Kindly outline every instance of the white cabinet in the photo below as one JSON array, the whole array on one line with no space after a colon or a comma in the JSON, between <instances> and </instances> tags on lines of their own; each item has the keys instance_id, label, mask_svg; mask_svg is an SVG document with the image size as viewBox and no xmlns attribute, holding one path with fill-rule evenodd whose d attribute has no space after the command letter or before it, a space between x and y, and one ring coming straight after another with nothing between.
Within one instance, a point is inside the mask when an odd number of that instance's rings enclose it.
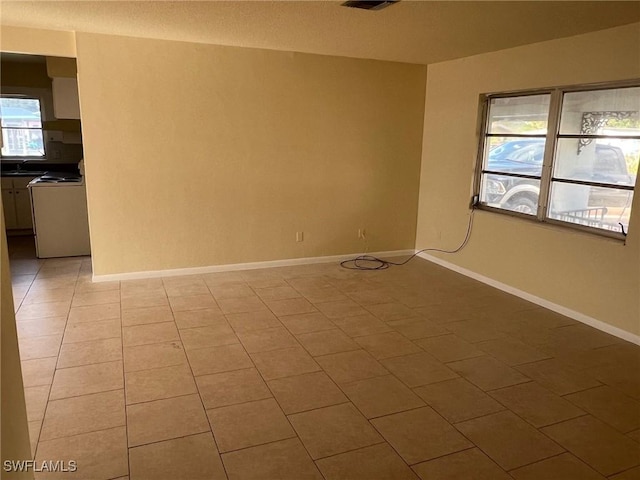
<instances>
[{"instance_id":1,"label":"white cabinet","mask_svg":"<svg viewBox=\"0 0 640 480\"><path fill-rule=\"evenodd\" d=\"M80 113L77 78L53 78L52 82L53 94L53 100L54 114L57 119L80 119Z\"/></svg>"},{"instance_id":2,"label":"white cabinet","mask_svg":"<svg viewBox=\"0 0 640 480\"><path fill-rule=\"evenodd\" d=\"M20 229L26 229L30 230L33 228L32 217L31 202L27 184L36 177L30 177L2 178L2 200L6 226L7 230Z\"/></svg>"}]
</instances>

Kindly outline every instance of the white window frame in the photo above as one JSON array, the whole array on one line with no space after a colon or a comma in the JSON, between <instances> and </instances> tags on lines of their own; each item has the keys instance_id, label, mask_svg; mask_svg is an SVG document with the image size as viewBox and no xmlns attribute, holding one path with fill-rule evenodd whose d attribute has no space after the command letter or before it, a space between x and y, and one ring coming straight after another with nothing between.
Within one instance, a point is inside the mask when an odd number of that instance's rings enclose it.
<instances>
[{"instance_id":1,"label":"white window frame","mask_svg":"<svg viewBox=\"0 0 640 480\"><path fill-rule=\"evenodd\" d=\"M46 136L46 132L44 126L45 119L44 110L44 99L39 96L15 93L3 93L0 97L3 98L10 98L32 100L38 101L40 116L40 128L32 127L13 127L9 126L5 127L0 124L0 135L2 135L2 130L6 129L21 130L40 130L43 140L43 155L39 156L33 155L29 156L13 155L4 155L0 153L0 157L2 161L11 162L34 161L44 161L47 159Z\"/></svg>"},{"instance_id":2,"label":"white window frame","mask_svg":"<svg viewBox=\"0 0 640 480\"><path fill-rule=\"evenodd\" d=\"M473 204L479 209L524 219L532 222L549 224L622 240L626 239L627 234L560 220L549 217L550 191L552 182L569 183L614 189L627 190L635 193L635 186L602 184L596 182L580 181L553 177L557 140L564 138L613 138L608 135L595 135L583 134L577 135L559 134L563 95L572 92L605 90L629 87L640 87L640 79L633 80L546 88L482 94L480 98L480 138L475 171ZM540 190L538 200L538 207L536 215L531 215L493 206L480 202L484 161L487 139L496 136L519 138L545 138L545 146L542 169L540 177ZM541 95L550 94L548 122L546 135L491 134L487 132L490 112L489 106L492 99ZM495 174L514 177L533 178L537 179L537 176L497 172ZM625 139L640 139L640 136L624 136ZM636 178L636 185L639 183L640 171Z\"/></svg>"}]
</instances>

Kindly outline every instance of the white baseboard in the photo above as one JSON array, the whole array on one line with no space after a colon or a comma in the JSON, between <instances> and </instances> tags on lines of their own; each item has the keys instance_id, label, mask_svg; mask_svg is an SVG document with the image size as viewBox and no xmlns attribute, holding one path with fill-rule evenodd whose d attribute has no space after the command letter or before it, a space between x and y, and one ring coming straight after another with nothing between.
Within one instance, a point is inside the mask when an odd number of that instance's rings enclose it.
<instances>
[{"instance_id":1,"label":"white baseboard","mask_svg":"<svg viewBox=\"0 0 640 480\"><path fill-rule=\"evenodd\" d=\"M92 281L97 283L102 282L153 278L202 274L246 270L313 264L339 262L355 258L363 253L353 253L349 254L330 256L312 257L256 262L231 264L196 267L162 270L131 272L114 274L92 275ZM413 255L415 251L411 250L403 250L367 253L369 255L386 258L391 257L407 255Z\"/></svg>"},{"instance_id":2,"label":"white baseboard","mask_svg":"<svg viewBox=\"0 0 640 480\"><path fill-rule=\"evenodd\" d=\"M495 280L429 254L423 253L419 253L419 257L476 280L516 296L573 319L597 329L617 337L640 346L640 336L614 326L565 307L511 286Z\"/></svg>"}]
</instances>

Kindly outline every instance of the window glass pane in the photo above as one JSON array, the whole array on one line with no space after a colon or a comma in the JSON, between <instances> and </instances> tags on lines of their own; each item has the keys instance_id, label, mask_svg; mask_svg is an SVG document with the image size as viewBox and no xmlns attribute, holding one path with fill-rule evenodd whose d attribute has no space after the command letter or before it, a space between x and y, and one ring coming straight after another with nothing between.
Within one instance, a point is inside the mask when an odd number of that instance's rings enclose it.
<instances>
[{"instance_id":1,"label":"window glass pane","mask_svg":"<svg viewBox=\"0 0 640 480\"><path fill-rule=\"evenodd\" d=\"M610 135L617 136L640 135L640 87L624 88L578 92L564 93L561 115L560 134L566 134L579 135L583 134L598 135Z\"/></svg>"},{"instance_id":2,"label":"window glass pane","mask_svg":"<svg viewBox=\"0 0 640 480\"><path fill-rule=\"evenodd\" d=\"M556 182L552 182L551 191L551 200L549 212L549 218L607 230L621 232L620 222L624 227L625 233L628 228L633 195L632 191L610 188L594 187Z\"/></svg>"},{"instance_id":3,"label":"window glass pane","mask_svg":"<svg viewBox=\"0 0 640 480\"><path fill-rule=\"evenodd\" d=\"M0 114L2 127L42 128L40 108L40 102L36 99L10 98L5 97L0 99Z\"/></svg>"},{"instance_id":4,"label":"window glass pane","mask_svg":"<svg viewBox=\"0 0 640 480\"><path fill-rule=\"evenodd\" d=\"M486 205L507 210L515 211L531 215L536 215L540 188L540 180L526 179L502 175L484 174L481 183L480 201Z\"/></svg>"},{"instance_id":5,"label":"window glass pane","mask_svg":"<svg viewBox=\"0 0 640 480\"><path fill-rule=\"evenodd\" d=\"M545 145L545 138L488 137L485 143L485 157L484 169L492 171L530 175L541 176Z\"/></svg>"},{"instance_id":6,"label":"window glass pane","mask_svg":"<svg viewBox=\"0 0 640 480\"><path fill-rule=\"evenodd\" d=\"M2 128L3 145L1 150L2 156L44 156L44 146L42 130L30 129L26 129Z\"/></svg>"},{"instance_id":7,"label":"window glass pane","mask_svg":"<svg viewBox=\"0 0 640 480\"><path fill-rule=\"evenodd\" d=\"M630 139L600 139L596 140L590 139L562 138L558 140L554 170L554 177L574 180L633 186L638 170L638 164L640 156L640 140Z\"/></svg>"},{"instance_id":8,"label":"window glass pane","mask_svg":"<svg viewBox=\"0 0 640 480\"><path fill-rule=\"evenodd\" d=\"M489 118L487 127L487 133L496 134L519 134L542 135L546 134L547 128L550 98L549 94L535 95L513 97L497 98L491 99L489 103Z\"/></svg>"}]
</instances>

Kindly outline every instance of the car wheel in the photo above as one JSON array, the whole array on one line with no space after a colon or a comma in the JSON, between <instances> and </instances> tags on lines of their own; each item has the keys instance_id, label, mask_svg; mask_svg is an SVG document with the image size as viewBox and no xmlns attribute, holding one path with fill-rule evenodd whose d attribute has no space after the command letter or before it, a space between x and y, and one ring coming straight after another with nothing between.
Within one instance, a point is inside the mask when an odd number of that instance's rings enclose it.
<instances>
[{"instance_id":1,"label":"car wheel","mask_svg":"<svg viewBox=\"0 0 640 480\"><path fill-rule=\"evenodd\" d=\"M529 198L525 197L519 197L521 198L514 199L509 203L510 209L514 211L526 214L533 215L537 214L537 205L534 201Z\"/></svg>"}]
</instances>

